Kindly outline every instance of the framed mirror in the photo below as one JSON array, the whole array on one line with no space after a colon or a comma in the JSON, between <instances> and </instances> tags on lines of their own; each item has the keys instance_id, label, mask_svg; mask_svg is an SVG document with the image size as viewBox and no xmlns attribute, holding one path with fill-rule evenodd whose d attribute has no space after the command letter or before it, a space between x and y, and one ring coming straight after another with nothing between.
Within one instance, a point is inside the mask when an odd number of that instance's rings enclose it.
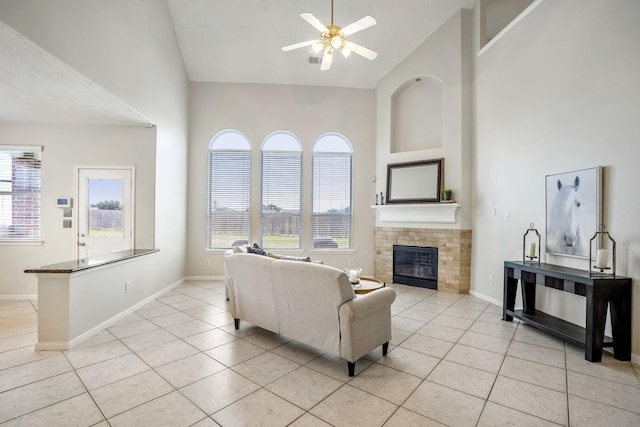
<instances>
[{"instance_id":1,"label":"framed mirror","mask_svg":"<svg viewBox=\"0 0 640 427\"><path fill-rule=\"evenodd\" d=\"M442 179L443 159L428 160L413 162L393 164L389 164L387 170L387 203L391 204L398 203L431 203L440 201Z\"/></svg>"}]
</instances>

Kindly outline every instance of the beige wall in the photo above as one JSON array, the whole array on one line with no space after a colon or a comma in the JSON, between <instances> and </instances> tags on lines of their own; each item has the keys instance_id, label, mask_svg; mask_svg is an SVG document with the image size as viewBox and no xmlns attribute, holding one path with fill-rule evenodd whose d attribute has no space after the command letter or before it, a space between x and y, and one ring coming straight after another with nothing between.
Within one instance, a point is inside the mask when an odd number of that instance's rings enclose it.
<instances>
[{"instance_id":1,"label":"beige wall","mask_svg":"<svg viewBox=\"0 0 640 427\"><path fill-rule=\"evenodd\" d=\"M43 246L18 246L9 244L0 246L0 269L3 273L0 277L0 295L33 295L37 292L35 275L22 273L26 268L69 260L76 258L76 246L75 228L62 229L62 209L55 207L56 198L62 196L76 197L76 180L74 173L74 166L136 166L136 206L135 241L138 247L153 247L154 189L155 163L154 158L155 130L138 126L93 126L77 125L73 126L57 125L0 125L0 145L42 145L41 237L44 242Z\"/></svg>"},{"instance_id":2,"label":"beige wall","mask_svg":"<svg viewBox=\"0 0 640 427\"><path fill-rule=\"evenodd\" d=\"M252 206L260 206L260 146L265 137L273 131L282 130L290 131L298 137L303 147L303 253L342 269L348 265L348 259L354 259L354 265L362 267L364 272L373 273L373 251L374 213L370 207L375 201L374 173L375 139L375 94L373 90L302 86L214 83L191 83L190 100L189 206L188 247L187 275L192 276L221 276L223 272L223 252L206 253L207 169L208 146L212 137L221 130L231 128L241 131L248 137L253 150L252 167ZM342 253L317 251L309 251L311 236L311 154L315 140L325 132L338 132L350 140L354 150L353 165L354 175L353 192L354 206L353 250ZM259 230L258 211L254 210L251 220L251 242L257 242ZM211 264L206 267L204 259L209 259Z\"/></svg>"},{"instance_id":3,"label":"beige wall","mask_svg":"<svg viewBox=\"0 0 640 427\"><path fill-rule=\"evenodd\" d=\"M145 150L144 155L155 166L146 170L147 175L138 178L154 182L151 196L147 194L145 203L153 204L155 245L161 252L153 257L155 267L148 272L145 288L147 296L183 278L186 252L187 144L187 77L167 4L163 1L147 0L132 1L126 0L67 0L62 2L43 0L24 0L19 2L0 0L0 17L4 22L52 55L57 57L150 119L158 128L146 132L155 132L155 150ZM122 143L139 144L127 136L118 141ZM98 155L94 158L82 157L82 161L99 160ZM21 289L13 288L10 292L24 294ZM69 158L69 163L76 163L75 158ZM78 147L81 141L77 139L74 143Z\"/></svg>"},{"instance_id":4,"label":"beige wall","mask_svg":"<svg viewBox=\"0 0 640 427\"><path fill-rule=\"evenodd\" d=\"M376 172L377 176L376 191L386 193L386 181L387 165L412 161L444 158L444 188L450 188L454 191L456 200L460 205L457 224L412 224L417 227L471 229L471 154L472 150L471 73L472 69L471 46L471 31L472 15L470 10L461 10L456 13L389 73L378 82L377 91L377 121ZM443 82L443 147L418 149L411 151L393 153L391 149L392 129L392 98L397 89L410 81L425 76L432 77ZM406 224L398 224L394 226L411 226Z\"/></svg>"},{"instance_id":5,"label":"beige wall","mask_svg":"<svg viewBox=\"0 0 640 427\"><path fill-rule=\"evenodd\" d=\"M604 222L618 244L618 273L634 278L633 301L633 350L637 363L640 352L640 252L640 198L637 193L640 125L640 27L637 19L640 15L640 2L631 0L567 0L541 2L515 26L505 33L476 58L475 83L475 144L473 218L472 292L501 303L503 260L521 259L522 235L532 221L540 231L545 229L544 176L548 174L599 165L604 166ZM585 320L584 298L539 287L538 304L546 311L584 326ZM587 261L543 254L543 261L588 269ZM508 210L512 219L505 223L503 213ZM496 277L493 285L489 283L489 275Z\"/></svg>"}]
</instances>

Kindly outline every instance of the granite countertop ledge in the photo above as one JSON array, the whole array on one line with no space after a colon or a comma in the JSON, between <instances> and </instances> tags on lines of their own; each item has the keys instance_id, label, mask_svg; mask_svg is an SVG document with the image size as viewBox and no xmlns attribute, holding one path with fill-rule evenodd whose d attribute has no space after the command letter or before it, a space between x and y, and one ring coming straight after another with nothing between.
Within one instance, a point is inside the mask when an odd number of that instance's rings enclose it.
<instances>
[{"instance_id":1,"label":"granite countertop ledge","mask_svg":"<svg viewBox=\"0 0 640 427\"><path fill-rule=\"evenodd\" d=\"M160 251L157 249L131 249L93 257L84 258L53 264L25 269L24 273L38 273L43 274L47 273L54 274L67 274L81 271L121 261L149 254Z\"/></svg>"}]
</instances>

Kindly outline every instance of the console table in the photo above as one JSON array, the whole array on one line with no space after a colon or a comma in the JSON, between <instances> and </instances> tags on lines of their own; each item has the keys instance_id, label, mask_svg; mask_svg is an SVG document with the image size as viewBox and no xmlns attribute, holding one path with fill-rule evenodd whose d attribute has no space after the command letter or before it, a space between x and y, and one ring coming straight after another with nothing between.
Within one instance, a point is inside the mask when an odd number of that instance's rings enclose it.
<instances>
[{"instance_id":1,"label":"console table","mask_svg":"<svg viewBox=\"0 0 640 427\"><path fill-rule=\"evenodd\" d=\"M504 261L503 320L510 321L515 317L533 326L570 342L585 346L585 359L594 362L601 362L603 347L613 347L614 357L619 360L627 361L631 359L631 301L632 280L626 277L592 276L586 271L543 263L528 263L520 261ZM540 285L586 297L586 329L535 309L536 285ZM518 281L522 284L523 310L514 310ZM612 338L604 335L607 307L611 308Z\"/></svg>"}]
</instances>

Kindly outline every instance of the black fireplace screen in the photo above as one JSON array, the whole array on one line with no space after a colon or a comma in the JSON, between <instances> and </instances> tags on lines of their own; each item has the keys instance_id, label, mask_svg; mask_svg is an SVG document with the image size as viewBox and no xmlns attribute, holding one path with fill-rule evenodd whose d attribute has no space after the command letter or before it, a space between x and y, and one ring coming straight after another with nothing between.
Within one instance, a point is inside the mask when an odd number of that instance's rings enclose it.
<instances>
[{"instance_id":1,"label":"black fireplace screen","mask_svg":"<svg viewBox=\"0 0 640 427\"><path fill-rule=\"evenodd\" d=\"M438 248L432 247L404 246L402 245L393 245L393 283L405 284L433 289L437 289L438 271Z\"/></svg>"}]
</instances>

